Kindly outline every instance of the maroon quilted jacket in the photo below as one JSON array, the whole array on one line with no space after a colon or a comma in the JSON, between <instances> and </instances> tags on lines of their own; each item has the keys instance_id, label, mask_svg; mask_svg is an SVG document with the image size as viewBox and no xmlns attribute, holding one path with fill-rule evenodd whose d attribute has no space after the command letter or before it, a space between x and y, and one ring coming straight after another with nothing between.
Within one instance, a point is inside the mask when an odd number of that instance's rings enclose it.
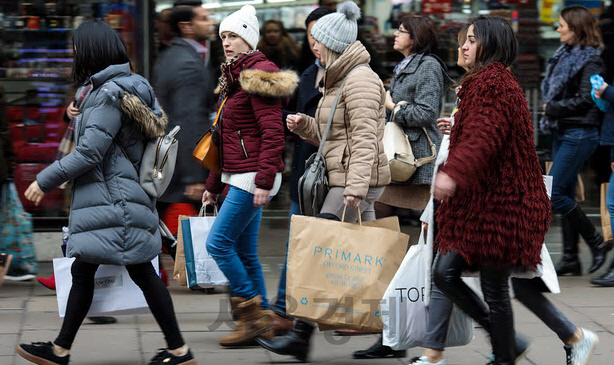
<instances>
[{"instance_id":1,"label":"maroon quilted jacket","mask_svg":"<svg viewBox=\"0 0 614 365\"><path fill-rule=\"evenodd\" d=\"M261 52L257 51L241 58L223 70L229 85L228 99L225 104L221 120L218 125L221 145L220 149L223 172L232 173L257 172L255 183L258 188L269 190L273 187L276 173L283 171L282 153L284 146L284 129L282 117L282 102L292 95L298 84L298 76L292 71L279 71L276 65L268 60ZM206 183L207 190L216 194L221 193L224 187L221 181L221 174L211 172Z\"/></svg>"},{"instance_id":2,"label":"maroon quilted jacket","mask_svg":"<svg viewBox=\"0 0 614 365\"><path fill-rule=\"evenodd\" d=\"M540 261L540 251L551 217L551 210L533 140L533 127L526 99L513 74L501 64L495 63L466 79L458 96L461 101L450 138L449 156L441 171L449 175L458 185L454 196L445 200L437 211L438 232L435 243L442 252L449 250L461 255L472 265L507 267L535 267Z\"/></svg>"}]
</instances>

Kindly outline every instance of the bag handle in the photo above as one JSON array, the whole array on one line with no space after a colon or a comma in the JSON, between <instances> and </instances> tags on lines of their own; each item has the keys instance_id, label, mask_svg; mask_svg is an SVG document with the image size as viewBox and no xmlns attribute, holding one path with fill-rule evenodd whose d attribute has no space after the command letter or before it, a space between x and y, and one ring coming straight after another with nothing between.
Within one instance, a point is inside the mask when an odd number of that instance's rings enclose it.
<instances>
[{"instance_id":1,"label":"bag handle","mask_svg":"<svg viewBox=\"0 0 614 365\"><path fill-rule=\"evenodd\" d=\"M353 67L347 74L344 78L332 106L331 113L327 122L325 130L322 136L315 160L317 161L321 158L324 145L329 131L332 124L333 119L338 103L341 94L345 83L351 72L355 69L362 66L366 66L366 64L360 64Z\"/></svg>"},{"instance_id":2,"label":"bag handle","mask_svg":"<svg viewBox=\"0 0 614 365\"><path fill-rule=\"evenodd\" d=\"M206 206L208 205L203 203L199 212L198 217L205 217L206 215ZM218 213L218 209L216 204L213 204L214 210L214 217L217 217Z\"/></svg>"},{"instance_id":3,"label":"bag handle","mask_svg":"<svg viewBox=\"0 0 614 365\"><path fill-rule=\"evenodd\" d=\"M362 227L362 222L360 208L359 206L355 208L358 210L358 222ZM342 213L341 222L344 222L345 216L347 205L344 205L344 208Z\"/></svg>"},{"instance_id":4,"label":"bag handle","mask_svg":"<svg viewBox=\"0 0 614 365\"><path fill-rule=\"evenodd\" d=\"M424 157L419 159L415 159L416 167L420 167L431 162L436 158L437 154L437 150L435 145L432 141L426 129L424 127L420 128L424 131L432 152L431 156ZM390 122L396 123L396 113L400 110L401 106L410 104L406 101L399 101L395 106L391 114Z\"/></svg>"},{"instance_id":5,"label":"bag handle","mask_svg":"<svg viewBox=\"0 0 614 365\"><path fill-rule=\"evenodd\" d=\"M216 126L218 122L218 121L221 117L223 110L225 104L228 98L227 95L222 102L219 108L214 121L213 126Z\"/></svg>"}]
</instances>

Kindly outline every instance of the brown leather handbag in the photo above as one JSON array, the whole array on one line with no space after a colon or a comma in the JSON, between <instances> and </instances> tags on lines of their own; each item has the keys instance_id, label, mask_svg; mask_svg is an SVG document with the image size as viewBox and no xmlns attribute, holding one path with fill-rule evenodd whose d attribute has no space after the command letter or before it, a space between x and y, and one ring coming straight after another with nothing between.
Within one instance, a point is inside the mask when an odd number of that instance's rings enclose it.
<instances>
[{"instance_id":1,"label":"brown leather handbag","mask_svg":"<svg viewBox=\"0 0 614 365\"><path fill-rule=\"evenodd\" d=\"M226 97L222 102L219 108L214 122L210 129L203 135L197 144L193 152L193 158L204 167L212 171L221 172L221 166L219 146L220 146L219 135L217 125L222 115L225 103L227 99Z\"/></svg>"}]
</instances>

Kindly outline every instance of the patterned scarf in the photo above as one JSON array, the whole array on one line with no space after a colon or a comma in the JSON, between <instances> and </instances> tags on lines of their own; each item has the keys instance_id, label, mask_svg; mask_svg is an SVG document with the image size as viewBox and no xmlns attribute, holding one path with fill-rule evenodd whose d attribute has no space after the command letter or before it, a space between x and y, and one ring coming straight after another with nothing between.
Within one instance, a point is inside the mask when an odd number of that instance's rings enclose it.
<instances>
[{"instance_id":1,"label":"patterned scarf","mask_svg":"<svg viewBox=\"0 0 614 365\"><path fill-rule=\"evenodd\" d=\"M572 47L566 45L562 45L548 62L546 76L542 82L541 87L543 103L546 104L559 96L565 89L565 87L570 80L581 71L588 62L591 57L600 55L601 51L593 47L587 46L582 50L579 45ZM547 134L558 127L558 123L556 119L552 119L544 114L540 120L540 129Z\"/></svg>"},{"instance_id":2,"label":"patterned scarf","mask_svg":"<svg viewBox=\"0 0 614 365\"><path fill-rule=\"evenodd\" d=\"M252 50L244 53L240 53L236 55L230 60L221 64L220 68L221 70L221 75L219 80L220 94L220 100L224 100L227 97L230 90L230 85L228 82L226 75L226 70L230 74L231 72L230 67L236 62L244 57L251 55L251 54L259 51L255 50Z\"/></svg>"},{"instance_id":3,"label":"patterned scarf","mask_svg":"<svg viewBox=\"0 0 614 365\"><path fill-rule=\"evenodd\" d=\"M75 126L77 117L73 118L70 118L69 124L61 141L56 154L56 159L60 159L73 152L75 148ZM86 97L92 89L92 83L87 83L79 88L75 94L75 98L74 107L80 109Z\"/></svg>"}]
</instances>

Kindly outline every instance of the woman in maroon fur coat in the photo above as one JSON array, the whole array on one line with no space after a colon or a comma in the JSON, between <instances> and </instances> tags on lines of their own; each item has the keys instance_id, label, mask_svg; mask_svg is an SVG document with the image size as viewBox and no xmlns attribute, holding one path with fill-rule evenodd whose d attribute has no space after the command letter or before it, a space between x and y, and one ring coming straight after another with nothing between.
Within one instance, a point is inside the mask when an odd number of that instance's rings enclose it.
<instances>
[{"instance_id":1,"label":"woman in maroon fur coat","mask_svg":"<svg viewBox=\"0 0 614 365\"><path fill-rule=\"evenodd\" d=\"M512 29L503 18L480 16L472 22L463 49L463 57L470 69L462 84L462 89L458 95L460 102L455 124L451 132L449 154L446 164L440 169L435 181L435 198L442 201L437 213L438 235L435 243L439 250L434 267L434 279L437 286L462 309L484 327L490 333L496 365L515 364L513 317L509 296L509 277L513 267L535 268L540 261L541 246L551 218L550 206L533 140L532 122L525 97L513 74L507 69L516 58L517 46ZM461 280L461 272L470 269L479 270L487 308Z\"/></svg>"}]
</instances>

